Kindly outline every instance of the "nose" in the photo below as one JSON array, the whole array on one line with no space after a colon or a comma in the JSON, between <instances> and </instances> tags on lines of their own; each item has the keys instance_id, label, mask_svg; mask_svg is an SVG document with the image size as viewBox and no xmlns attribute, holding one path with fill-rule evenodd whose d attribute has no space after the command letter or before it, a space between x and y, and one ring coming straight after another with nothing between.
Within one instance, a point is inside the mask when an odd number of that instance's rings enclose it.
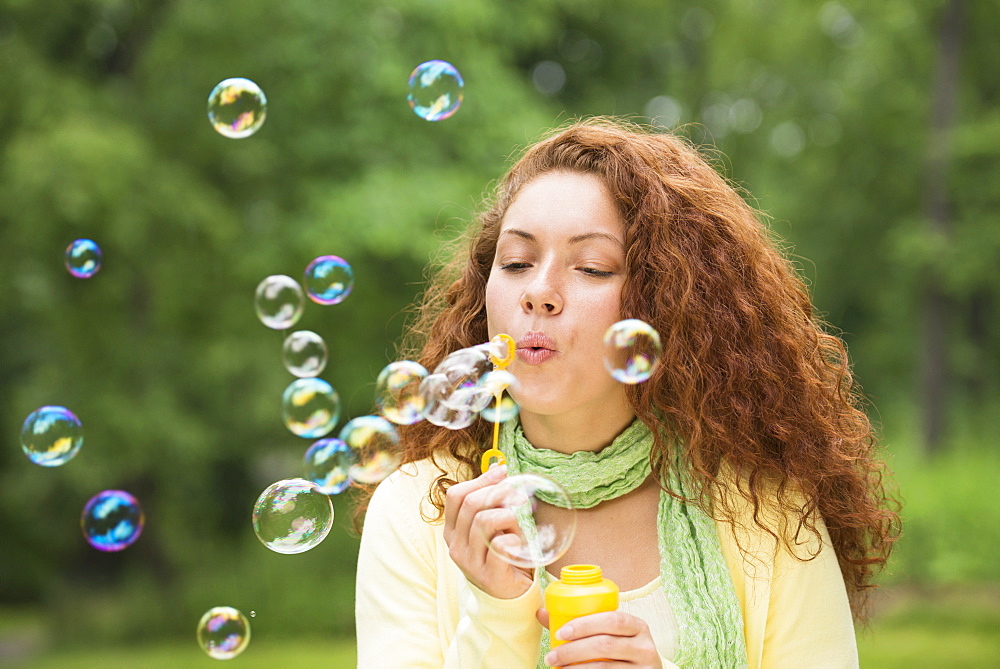
<instances>
[{"instance_id":1,"label":"nose","mask_svg":"<svg viewBox=\"0 0 1000 669\"><path fill-rule=\"evenodd\" d=\"M555 315L562 311L563 303L562 298L556 283L548 272L539 272L525 288L520 300L522 309L527 313L539 313Z\"/></svg>"}]
</instances>

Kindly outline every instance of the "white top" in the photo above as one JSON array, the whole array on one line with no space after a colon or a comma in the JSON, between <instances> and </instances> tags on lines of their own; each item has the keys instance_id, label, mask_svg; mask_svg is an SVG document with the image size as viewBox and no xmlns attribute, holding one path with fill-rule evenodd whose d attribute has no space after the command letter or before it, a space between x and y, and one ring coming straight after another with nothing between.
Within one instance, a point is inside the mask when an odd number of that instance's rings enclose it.
<instances>
[{"instance_id":1,"label":"white top","mask_svg":"<svg viewBox=\"0 0 1000 669\"><path fill-rule=\"evenodd\" d=\"M619 593L619 610L635 616L647 622L653 641L658 653L663 660L673 661L676 654L679 630L674 613L659 576L648 584L639 588Z\"/></svg>"}]
</instances>

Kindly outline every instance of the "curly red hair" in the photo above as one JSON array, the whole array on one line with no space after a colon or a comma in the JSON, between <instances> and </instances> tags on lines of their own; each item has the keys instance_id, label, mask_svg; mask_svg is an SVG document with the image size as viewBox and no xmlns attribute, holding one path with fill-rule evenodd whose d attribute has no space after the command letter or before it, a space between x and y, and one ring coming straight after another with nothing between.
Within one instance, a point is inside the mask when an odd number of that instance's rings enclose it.
<instances>
[{"instance_id":1,"label":"curly red hair","mask_svg":"<svg viewBox=\"0 0 1000 669\"><path fill-rule=\"evenodd\" d=\"M781 510L800 520L795 532L781 538L790 549L802 530L819 535L814 519L819 514L829 530L856 617L863 617L874 574L885 565L900 528L895 501L886 489L884 463L877 457L875 436L851 373L844 344L814 312L807 289L757 215L730 184L686 140L618 120L590 119L571 123L528 149L498 184L488 207L434 275L399 353L432 369L451 351L488 341L485 291L504 214L524 184L549 171L571 171L599 175L620 208L625 225L627 275L622 294L621 316L646 321L660 333L664 350L660 366L648 382L628 387L628 400L638 419L655 429L651 470L662 483L679 453L699 491L691 500L719 519L733 519L736 499L726 482L736 480L735 491L752 505L758 526L777 536L763 520L765 507L776 501ZM468 468L459 474L472 477L492 426L481 421L462 431L446 430L424 422L401 429L405 463L446 454ZM452 474L442 473L429 494L440 513Z\"/></svg>"}]
</instances>

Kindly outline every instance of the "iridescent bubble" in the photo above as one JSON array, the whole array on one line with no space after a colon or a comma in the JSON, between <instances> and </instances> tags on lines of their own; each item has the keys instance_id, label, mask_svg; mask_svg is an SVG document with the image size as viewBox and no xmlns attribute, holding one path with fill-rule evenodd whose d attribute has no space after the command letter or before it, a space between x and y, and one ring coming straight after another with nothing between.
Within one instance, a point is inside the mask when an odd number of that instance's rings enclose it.
<instances>
[{"instance_id":1,"label":"iridescent bubble","mask_svg":"<svg viewBox=\"0 0 1000 669\"><path fill-rule=\"evenodd\" d=\"M475 421L477 414L468 407L455 408L451 395L453 387L445 374L435 373L427 376L421 383L419 393L424 399L425 405L423 416L432 424L454 430L466 428Z\"/></svg>"},{"instance_id":2,"label":"iridescent bubble","mask_svg":"<svg viewBox=\"0 0 1000 669\"><path fill-rule=\"evenodd\" d=\"M464 80L458 70L450 63L440 60L431 60L418 65L411 74L408 83L409 92L408 97L409 105L418 116L429 121L439 121L451 117L458 109L463 99Z\"/></svg>"},{"instance_id":3,"label":"iridescent bubble","mask_svg":"<svg viewBox=\"0 0 1000 669\"><path fill-rule=\"evenodd\" d=\"M604 338L604 364L613 377L620 382L627 384L636 384L648 380L659 364L662 350L659 334L648 323L635 319L628 319L613 324L606 332Z\"/></svg>"},{"instance_id":4,"label":"iridescent bubble","mask_svg":"<svg viewBox=\"0 0 1000 669\"><path fill-rule=\"evenodd\" d=\"M89 278L95 275L101 267L102 252L97 243L89 239L76 239L65 250L65 265L70 274L77 278Z\"/></svg>"},{"instance_id":5,"label":"iridescent bubble","mask_svg":"<svg viewBox=\"0 0 1000 669\"><path fill-rule=\"evenodd\" d=\"M271 275L261 281L256 290L254 303L257 315L263 324L272 329L281 330L290 328L297 322L303 313L305 301L302 289L299 283L287 275Z\"/></svg>"},{"instance_id":6,"label":"iridescent bubble","mask_svg":"<svg viewBox=\"0 0 1000 669\"><path fill-rule=\"evenodd\" d=\"M81 526L84 537L93 548L106 552L113 552L125 549L138 539L144 526L145 517L140 505L134 496L127 492L119 490L105 490L91 497L86 504L81 515Z\"/></svg>"},{"instance_id":7,"label":"iridescent bubble","mask_svg":"<svg viewBox=\"0 0 1000 669\"><path fill-rule=\"evenodd\" d=\"M562 557L572 542L576 529L576 513L565 490L551 479L537 474L524 473L504 478L492 488L487 502L491 507L509 511L504 529L493 535L484 537L490 550L507 563L527 569L549 565Z\"/></svg>"},{"instance_id":8,"label":"iridescent bubble","mask_svg":"<svg viewBox=\"0 0 1000 669\"><path fill-rule=\"evenodd\" d=\"M394 423L406 425L417 423L423 418L422 413L426 405L426 400L419 393L420 384L429 372L421 365L412 361L399 361L388 364L379 374L376 384L376 402L382 415Z\"/></svg>"},{"instance_id":9,"label":"iridescent bubble","mask_svg":"<svg viewBox=\"0 0 1000 669\"><path fill-rule=\"evenodd\" d=\"M240 611L232 607L220 606L209 610L203 615L198 624L197 635L198 642L201 647L210 657L220 660L232 659L244 651L250 640L250 628L248 620Z\"/></svg>"},{"instance_id":10,"label":"iridescent bubble","mask_svg":"<svg viewBox=\"0 0 1000 669\"><path fill-rule=\"evenodd\" d=\"M279 481L266 488L256 501L252 514L252 525L259 540L270 550L284 554L297 554L311 549L323 541L333 525L334 511L330 497L319 492L315 483L301 478L294 478Z\"/></svg>"},{"instance_id":11,"label":"iridescent bubble","mask_svg":"<svg viewBox=\"0 0 1000 669\"><path fill-rule=\"evenodd\" d=\"M315 258L306 268L304 285L309 298L317 304L326 305L338 304L348 297L353 287L353 271L350 265L342 258L332 255L326 255Z\"/></svg>"},{"instance_id":12,"label":"iridescent bubble","mask_svg":"<svg viewBox=\"0 0 1000 669\"><path fill-rule=\"evenodd\" d=\"M516 390L519 384L515 376L508 371L502 369L498 369L486 373L482 378L479 385L482 389L493 397L507 390Z\"/></svg>"},{"instance_id":13,"label":"iridescent bubble","mask_svg":"<svg viewBox=\"0 0 1000 669\"><path fill-rule=\"evenodd\" d=\"M222 81L213 88L208 99L208 118L214 129L223 136L235 139L249 137L258 131L266 119L267 101L264 93L256 83L246 78L230 78Z\"/></svg>"},{"instance_id":14,"label":"iridescent bubble","mask_svg":"<svg viewBox=\"0 0 1000 669\"><path fill-rule=\"evenodd\" d=\"M350 485L350 469L356 462L356 455L347 444L338 438L325 438L317 441L308 448L304 456L305 466L305 476L316 484L319 492L330 495L340 493Z\"/></svg>"},{"instance_id":15,"label":"iridescent bubble","mask_svg":"<svg viewBox=\"0 0 1000 669\"><path fill-rule=\"evenodd\" d=\"M399 448L399 436L393 424L380 416L368 415L352 419L341 430L339 438L350 447L357 462L350 467L349 475L352 480L365 484L378 483L399 467L402 455Z\"/></svg>"},{"instance_id":16,"label":"iridescent bubble","mask_svg":"<svg viewBox=\"0 0 1000 669\"><path fill-rule=\"evenodd\" d=\"M481 415L483 419L489 422L505 422L517 416L519 412L519 407L509 395L503 394L498 407L495 401L481 411Z\"/></svg>"},{"instance_id":17,"label":"iridescent bubble","mask_svg":"<svg viewBox=\"0 0 1000 669\"><path fill-rule=\"evenodd\" d=\"M339 419L340 409L340 401L338 393L330 384L320 378L299 378L288 385L283 393L282 404L282 414L285 425L292 433L302 437L315 439L322 437L332 430Z\"/></svg>"},{"instance_id":18,"label":"iridescent bubble","mask_svg":"<svg viewBox=\"0 0 1000 669\"><path fill-rule=\"evenodd\" d=\"M83 429L80 420L67 408L60 406L43 406L28 415L22 426L20 439L23 451L33 463L43 466L51 467L63 465L77 455L83 443Z\"/></svg>"},{"instance_id":19,"label":"iridescent bubble","mask_svg":"<svg viewBox=\"0 0 1000 669\"><path fill-rule=\"evenodd\" d=\"M304 378L316 376L322 372L326 365L328 357L328 350L326 344L321 336L314 332L306 330L292 332L285 340L283 346L283 361L287 370L295 376Z\"/></svg>"}]
</instances>

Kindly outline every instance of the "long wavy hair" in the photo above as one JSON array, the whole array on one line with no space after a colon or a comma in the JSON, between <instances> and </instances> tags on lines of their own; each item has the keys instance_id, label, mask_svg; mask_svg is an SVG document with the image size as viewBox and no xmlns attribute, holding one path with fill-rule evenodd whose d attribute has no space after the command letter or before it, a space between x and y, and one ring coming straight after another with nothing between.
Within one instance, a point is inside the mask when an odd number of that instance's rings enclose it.
<instances>
[{"instance_id":1,"label":"long wavy hair","mask_svg":"<svg viewBox=\"0 0 1000 669\"><path fill-rule=\"evenodd\" d=\"M794 550L803 531L818 536L817 514L826 522L856 617L863 619L874 574L884 566L900 530L898 506L886 488L885 465L877 455L875 434L863 409L865 401L853 379L844 344L814 312L806 287L756 213L721 175L685 139L618 120L603 118L572 122L529 148L499 182L483 213L435 270L398 353L432 370L449 352L488 341L485 295L503 216L525 183L551 170L596 174L606 185L625 222L626 278L622 294L621 317L645 320L660 333L664 348L660 366L647 382L627 387L628 402L638 418L651 427L655 438L650 469L665 490L668 469L680 460L698 492L689 499L717 519L734 520L738 494L752 505L755 523ZM458 473L444 465L428 496L441 517L447 487L474 475L493 426L481 421L456 432L423 422L400 429L405 463L445 455L461 464ZM780 538L763 518L772 504L799 520L797 529ZM362 493L359 515L366 507L369 491Z\"/></svg>"}]
</instances>

